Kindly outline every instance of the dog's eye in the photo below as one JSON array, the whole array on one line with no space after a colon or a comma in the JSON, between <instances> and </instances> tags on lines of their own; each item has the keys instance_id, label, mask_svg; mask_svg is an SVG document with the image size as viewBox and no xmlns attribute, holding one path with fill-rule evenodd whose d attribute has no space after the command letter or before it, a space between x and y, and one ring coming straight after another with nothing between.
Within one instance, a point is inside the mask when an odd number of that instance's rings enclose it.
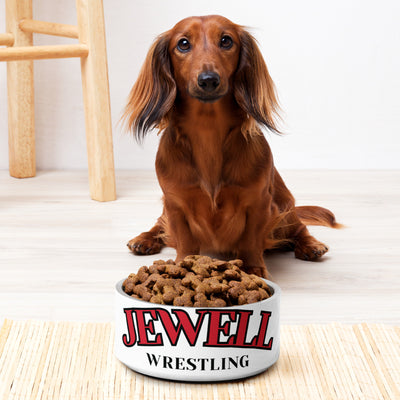
<instances>
[{"instance_id":1,"label":"dog's eye","mask_svg":"<svg viewBox=\"0 0 400 400\"><path fill-rule=\"evenodd\" d=\"M233 40L230 36L226 35L224 35L221 39L220 43L220 47L224 49L229 49L231 48L233 44Z\"/></svg>"},{"instance_id":2,"label":"dog's eye","mask_svg":"<svg viewBox=\"0 0 400 400\"><path fill-rule=\"evenodd\" d=\"M187 52L191 49L191 45L189 41L187 39L183 38L181 39L180 39L177 45L177 49L181 52Z\"/></svg>"}]
</instances>

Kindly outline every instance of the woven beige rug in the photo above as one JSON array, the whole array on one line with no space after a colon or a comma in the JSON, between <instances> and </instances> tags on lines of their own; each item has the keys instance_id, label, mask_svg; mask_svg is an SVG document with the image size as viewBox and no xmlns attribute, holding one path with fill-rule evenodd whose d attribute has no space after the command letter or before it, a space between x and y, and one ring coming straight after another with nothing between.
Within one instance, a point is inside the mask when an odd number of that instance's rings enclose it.
<instances>
[{"instance_id":1,"label":"woven beige rug","mask_svg":"<svg viewBox=\"0 0 400 400\"><path fill-rule=\"evenodd\" d=\"M170 382L143 376L128 369L113 356L113 323L85 323L6 320L0 332L0 399L70 399L74 400L93 399L180 399L184 400L197 399L290 400L337 399L350 400L354 399L389 400L400 399L400 327L367 324L357 325L333 324L329 325L283 326L281 330L281 355L278 363L265 372L255 377L229 383L193 384Z\"/></svg>"}]
</instances>

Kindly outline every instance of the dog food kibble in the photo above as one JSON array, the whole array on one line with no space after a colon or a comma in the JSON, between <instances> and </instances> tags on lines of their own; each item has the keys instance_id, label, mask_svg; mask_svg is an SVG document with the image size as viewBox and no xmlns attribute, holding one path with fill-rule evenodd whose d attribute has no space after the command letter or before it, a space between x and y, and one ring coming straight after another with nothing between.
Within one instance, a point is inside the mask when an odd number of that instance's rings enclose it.
<instances>
[{"instance_id":1,"label":"dog food kibble","mask_svg":"<svg viewBox=\"0 0 400 400\"><path fill-rule=\"evenodd\" d=\"M125 292L133 297L154 303L178 306L211 307L221 307L248 304L264 300L272 295L271 289L260 276L250 275L239 269L243 264L241 260L223 261L204 256L194 255L196 256L188 256L176 265L172 260L165 261L161 260L155 261L151 267L144 266L140 268L136 274L132 273L123 283L122 287Z\"/></svg>"}]
</instances>

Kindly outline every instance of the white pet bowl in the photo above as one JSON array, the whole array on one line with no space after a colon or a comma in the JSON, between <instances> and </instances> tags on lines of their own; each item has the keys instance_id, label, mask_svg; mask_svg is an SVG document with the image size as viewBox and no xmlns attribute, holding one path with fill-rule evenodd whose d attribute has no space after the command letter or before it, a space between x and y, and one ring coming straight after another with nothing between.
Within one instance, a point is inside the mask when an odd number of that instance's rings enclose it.
<instances>
[{"instance_id":1,"label":"white pet bowl","mask_svg":"<svg viewBox=\"0 0 400 400\"><path fill-rule=\"evenodd\" d=\"M280 336L279 321L280 289L275 283L265 280L273 290L273 296L262 301L245 305L217 308L181 307L151 303L133 298L122 290L123 279L116 284L115 319L115 354L118 359L133 370L149 376L172 380L204 382L234 380L255 375L267 369L278 360L280 348Z\"/></svg>"}]
</instances>

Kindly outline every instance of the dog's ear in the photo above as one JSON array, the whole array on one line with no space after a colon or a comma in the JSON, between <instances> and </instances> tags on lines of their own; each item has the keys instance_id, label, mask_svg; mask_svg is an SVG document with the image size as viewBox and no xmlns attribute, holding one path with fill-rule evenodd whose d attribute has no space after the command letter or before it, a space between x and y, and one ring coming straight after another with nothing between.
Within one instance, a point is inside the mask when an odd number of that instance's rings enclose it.
<instances>
[{"instance_id":1,"label":"dog's ear","mask_svg":"<svg viewBox=\"0 0 400 400\"><path fill-rule=\"evenodd\" d=\"M128 102L123 117L129 130L133 131L138 141L142 139L150 129L157 128L161 130L166 127L168 120L168 115L174 103L176 95L176 85L172 73L168 50L169 42L169 33L167 32L158 37L150 49L137 79L130 93Z\"/></svg>"},{"instance_id":2,"label":"dog's ear","mask_svg":"<svg viewBox=\"0 0 400 400\"><path fill-rule=\"evenodd\" d=\"M237 102L242 109L246 112L248 117L242 127L242 131L245 136L260 133L258 124L263 125L273 132L280 133L277 128L275 120L278 116L278 111L279 107L274 84L270 76L265 62L254 38L247 31L243 30L240 33L241 49L239 63L234 79L234 95Z\"/></svg>"}]
</instances>

